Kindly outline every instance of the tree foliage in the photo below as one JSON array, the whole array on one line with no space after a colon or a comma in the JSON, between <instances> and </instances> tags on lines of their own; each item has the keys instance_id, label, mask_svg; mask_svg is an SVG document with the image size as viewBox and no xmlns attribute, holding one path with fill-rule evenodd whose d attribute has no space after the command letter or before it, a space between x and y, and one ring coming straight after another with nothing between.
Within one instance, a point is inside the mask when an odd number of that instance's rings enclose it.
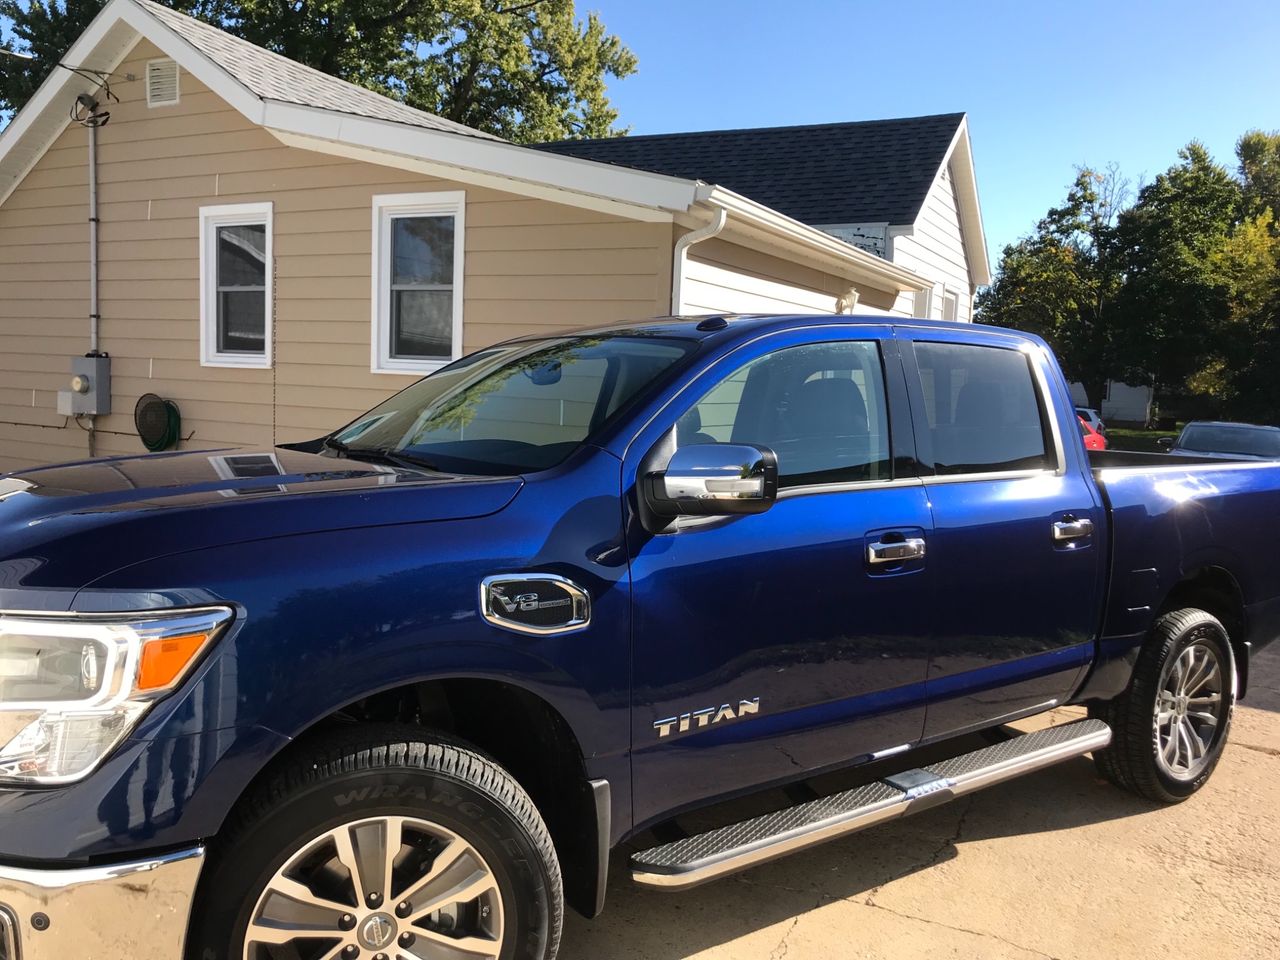
<instances>
[{"instance_id":1,"label":"tree foliage","mask_svg":"<svg viewBox=\"0 0 1280 960\"><path fill-rule=\"evenodd\" d=\"M580 21L573 0L185 0L161 0L171 6L292 59L453 120L519 142L615 135L618 115L607 98L606 80L628 76L636 70L636 58L593 12ZM0 57L0 109L19 109L101 7L103 0L0 0L0 17L11 26L4 47L34 54L32 61Z\"/></svg>"},{"instance_id":2,"label":"tree foliage","mask_svg":"<svg viewBox=\"0 0 1280 960\"><path fill-rule=\"evenodd\" d=\"M1005 248L994 283L979 296L980 321L1034 329L1056 346L1068 376L1083 383L1092 406L1099 406L1106 380L1154 384L1158 394L1203 393L1216 398L1226 415L1280 422L1280 388L1272 384L1280 361L1280 233L1275 212L1280 205L1280 134L1252 131L1239 139L1235 174L1214 160L1201 143L1193 142L1179 152L1179 161L1140 190L1130 205L1114 168L1104 175L1082 169L1069 190L1065 205L1050 211L1031 235Z\"/></svg>"},{"instance_id":3,"label":"tree foliage","mask_svg":"<svg viewBox=\"0 0 1280 960\"><path fill-rule=\"evenodd\" d=\"M1099 406L1107 381L1127 374L1125 318L1115 303L1123 282L1116 236L1118 214L1126 199L1128 187L1114 167L1104 172L1081 168L1062 206L1051 209L1029 237L1005 247L996 279L978 298L981 320L1037 333L1055 345L1066 375L1082 383L1092 406Z\"/></svg>"}]
</instances>

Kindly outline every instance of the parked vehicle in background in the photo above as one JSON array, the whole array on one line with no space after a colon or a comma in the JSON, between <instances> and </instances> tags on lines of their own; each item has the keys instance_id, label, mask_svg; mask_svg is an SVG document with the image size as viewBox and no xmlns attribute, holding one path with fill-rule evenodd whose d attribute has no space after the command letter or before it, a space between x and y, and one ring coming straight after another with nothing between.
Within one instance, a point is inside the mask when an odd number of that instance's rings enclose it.
<instances>
[{"instance_id":1,"label":"parked vehicle in background","mask_svg":"<svg viewBox=\"0 0 1280 960\"><path fill-rule=\"evenodd\" d=\"M119 960L552 960L566 904L591 917L602 910L612 848L631 841L630 879L646 888L679 891L1088 752L1110 782L1155 802L1178 803L1206 785L1225 747L1234 701L1247 690L1249 654L1280 635L1279 466L1083 449L1068 386L1050 350L1035 336L975 324L808 315L675 318L509 341L459 359L323 438L264 449L188 451L53 465L0 477L0 958ZM729 798L762 792L760 816L690 836L675 819ZM1019 735L1004 725L1066 703L1088 706L1088 718ZM815 775L856 766L859 785L818 795ZM1194 847L1233 825L1205 823Z\"/></svg>"},{"instance_id":2,"label":"parked vehicle in background","mask_svg":"<svg viewBox=\"0 0 1280 960\"><path fill-rule=\"evenodd\" d=\"M1104 435L1093 427L1084 417L1080 415L1078 419L1085 449L1093 451L1107 450L1107 441Z\"/></svg>"},{"instance_id":3,"label":"parked vehicle in background","mask_svg":"<svg viewBox=\"0 0 1280 960\"><path fill-rule=\"evenodd\" d=\"M1097 433L1105 437L1106 433L1106 426L1099 413L1096 409L1084 407L1075 407L1076 413Z\"/></svg>"},{"instance_id":4,"label":"parked vehicle in background","mask_svg":"<svg viewBox=\"0 0 1280 960\"><path fill-rule=\"evenodd\" d=\"M1162 438L1157 441L1161 446L1168 446L1170 454L1237 460L1280 460L1280 427L1230 422L1208 421L1196 421L1187 424L1177 438Z\"/></svg>"}]
</instances>

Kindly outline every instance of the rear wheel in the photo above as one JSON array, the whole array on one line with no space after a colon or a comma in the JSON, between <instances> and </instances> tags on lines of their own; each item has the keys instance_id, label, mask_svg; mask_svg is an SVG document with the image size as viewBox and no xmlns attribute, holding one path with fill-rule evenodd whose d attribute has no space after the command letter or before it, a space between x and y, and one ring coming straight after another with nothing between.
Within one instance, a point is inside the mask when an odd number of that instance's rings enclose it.
<instances>
[{"instance_id":1,"label":"rear wheel","mask_svg":"<svg viewBox=\"0 0 1280 960\"><path fill-rule=\"evenodd\" d=\"M213 960L552 960L557 948L563 907L559 869L546 827L527 795L500 767L466 746L421 740L422 732L371 728L289 766L249 804L208 866L188 957Z\"/></svg>"},{"instance_id":2,"label":"rear wheel","mask_svg":"<svg viewBox=\"0 0 1280 960\"><path fill-rule=\"evenodd\" d=\"M1149 799L1167 803L1178 802L1192 795L1208 781L1225 747L1235 698L1235 666L1227 632L1219 620L1204 610L1185 608L1164 615L1158 620L1140 654L1128 689L1116 700L1092 706L1090 714L1107 722L1113 730L1113 744L1094 758L1101 774L1113 783Z\"/></svg>"}]
</instances>

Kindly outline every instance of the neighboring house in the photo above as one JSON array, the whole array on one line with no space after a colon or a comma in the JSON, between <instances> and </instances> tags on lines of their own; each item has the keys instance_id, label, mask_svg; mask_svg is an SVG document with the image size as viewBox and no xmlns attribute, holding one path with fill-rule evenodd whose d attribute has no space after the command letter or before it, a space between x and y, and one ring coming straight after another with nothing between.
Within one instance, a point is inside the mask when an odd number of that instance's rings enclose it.
<instances>
[{"instance_id":1,"label":"neighboring house","mask_svg":"<svg viewBox=\"0 0 1280 960\"><path fill-rule=\"evenodd\" d=\"M1099 412L1104 422L1131 423L1146 424L1151 415L1151 406L1153 398L1153 389L1149 386L1137 386L1110 380L1107 384L1102 404ZM1073 402L1078 406L1087 406L1087 395L1082 384L1073 382L1070 386Z\"/></svg>"},{"instance_id":2,"label":"neighboring house","mask_svg":"<svg viewBox=\"0 0 1280 960\"><path fill-rule=\"evenodd\" d=\"M836 203L818 224L706 176L661 174L516 146L321 74L145 0L111 0L62 62L109 75L111 99L83 72L56 69L0 137L0 470L63 459L141 451L131 414L139 396L155 392L181 406L184 446L266 445L313 437L333 429L456 356L506 338L684 311L844 311L905 316L921 311L967 319L973 286L986 282L987 266L963 116L928 121L939 126L909 185L876 179L873 192L901 192L897 207ZM58 393L69 388L73 362L91 347L91 328L110 361L110 413L88 417L61 416ZM95 130L97 209L96 283L89 229L90 128L68 119L80 94L94 95L111 120ZM890 170L914 148L910 133L895 141L880 169ZM858 195L858 183L827 180L821 189Z\"/></svg>"},{"instance_id":3,"label":"neighboring house","mask_svg":"<svg viewBox=\"0 0 1280 960\"><path fill-rule=\"evenodd\" d=\"M902 292L892 311L930 319L970 321L976 288L991 282L966 116L958 113L923 117L799 126L636 136L596 140L572 140L540 145L538 149L627 167L718 184L910 270L930 281L917 291ZM723 298L715 293L718 243L693 249L690 303L717 311Z\"/></svg>"}]
</instances>

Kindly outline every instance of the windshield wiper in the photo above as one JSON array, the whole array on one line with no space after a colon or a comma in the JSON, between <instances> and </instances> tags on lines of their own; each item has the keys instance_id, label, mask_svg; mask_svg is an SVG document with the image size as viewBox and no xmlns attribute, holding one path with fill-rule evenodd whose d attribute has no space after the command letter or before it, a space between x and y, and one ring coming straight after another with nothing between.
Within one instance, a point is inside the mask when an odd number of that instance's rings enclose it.
<instances>
[{"instance_id":1,"label":"windshield wiper","mask_svg":"<svg viewBox=\"0 0 1280 960\"><path fill-rule=\"evenodd\" d=\"M322 443L326 448L334 450L346 458L364 461L381 462L416 470L428 470L436 472L443 472L434 464L422 458L389 448L370 448L352 447L345 442L328 436Z\"/></svg>"}]
</instances>

